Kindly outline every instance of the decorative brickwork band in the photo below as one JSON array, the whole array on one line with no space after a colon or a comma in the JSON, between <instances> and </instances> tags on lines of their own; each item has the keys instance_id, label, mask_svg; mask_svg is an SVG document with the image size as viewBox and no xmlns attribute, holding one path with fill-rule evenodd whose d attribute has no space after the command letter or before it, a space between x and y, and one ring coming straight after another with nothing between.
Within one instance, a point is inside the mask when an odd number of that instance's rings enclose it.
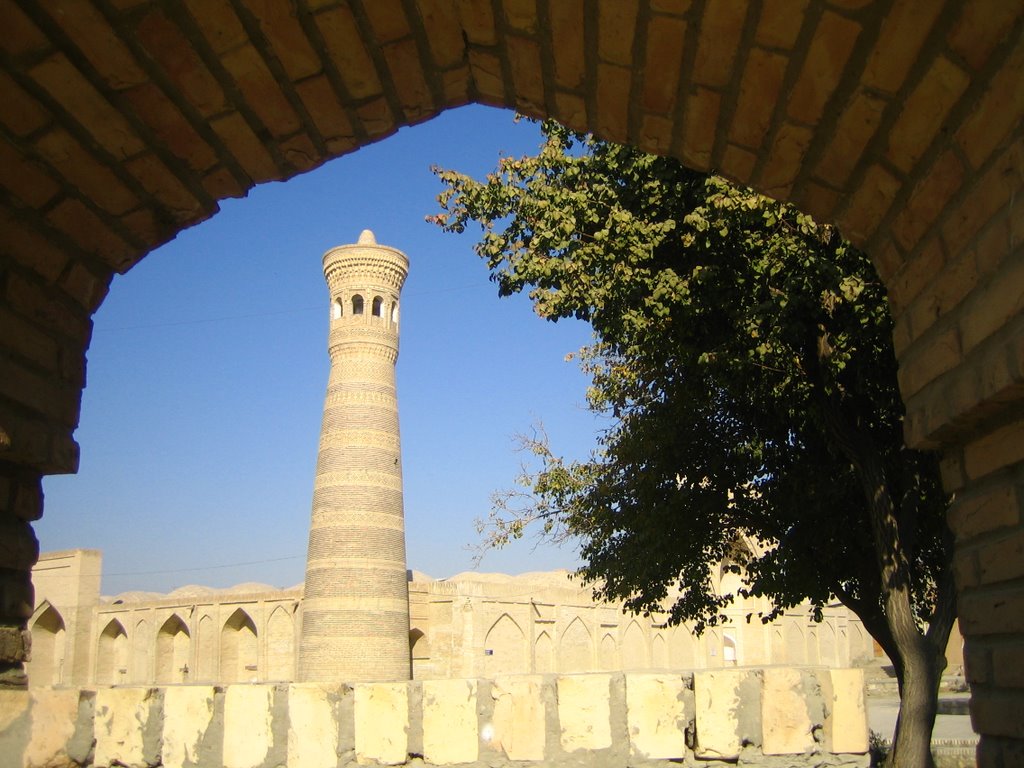
<instances>
[{"instance_id":1,"label":"decorative brickwork band","mask_svg":"<svg viewBox=\"0 0 1024 768\"><path fill-rule=\"evenodd\" d=\"M399 343L399 297L408 269L408 258L397 250L377 244L372 233L364 229L357 244L334 247L323 256L324 272L330 293L329 347L331 368L326 397L314 488L298 671L299 680L311 682L347 682L410 679L409 616L405 550L401 460L395 374Z\"/></svg>"}]
</instances>

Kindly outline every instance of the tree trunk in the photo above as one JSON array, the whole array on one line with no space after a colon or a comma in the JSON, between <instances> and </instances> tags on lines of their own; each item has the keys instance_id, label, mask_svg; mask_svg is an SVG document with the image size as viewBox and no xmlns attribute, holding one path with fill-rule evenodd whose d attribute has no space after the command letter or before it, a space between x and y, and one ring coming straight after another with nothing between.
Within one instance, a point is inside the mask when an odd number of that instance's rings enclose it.
<instances>
[{"instance_id":1,"label":"tree trunk","mask_svg":"<svg viewBox=\"0 0 1024 768\"><path fill-rule=\"evenodd\" d=\"M900 707L891 749L886 761L887 768L932 768L934 764L931 752L931 737L937 712L938 692L943 657L931 653L929 645L922 640L903 652L904 668Z\"/></svg>"}]
</instances>

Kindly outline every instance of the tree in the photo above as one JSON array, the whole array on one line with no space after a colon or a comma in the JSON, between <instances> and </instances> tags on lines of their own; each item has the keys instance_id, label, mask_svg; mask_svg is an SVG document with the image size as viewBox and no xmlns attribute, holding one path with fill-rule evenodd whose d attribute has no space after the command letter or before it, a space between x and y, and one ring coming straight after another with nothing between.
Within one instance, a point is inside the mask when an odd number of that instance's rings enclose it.
<instances>
[{"instance_id":1,"label":"tree","mask_svg":"<svg viewBox=\"0 0 1024 768\"><path fill-rule=\"evenodd\" d=\"M433 169L443 183L439 214L427 218L457 234L476 221L483 231L475 250L486 262L502 296L527 290L538 315L553 320L575 316L592 324L596 342L579 353L592 382L587 401L612 419L589 460L565 461L540 437L525 441L541 465L522 479L525 491L504 496L492 513L493 543L522 535L530 521L539 521L548 534L579 536L584 564L579 573L600 598L621 600L635 613L668 612L669 622L693 621L699 630L718 621L731 597L714 594L709 566L721 562L743 577L742 595L767 597L773 607L762 622L807 599L817 612L836 598L857 614L894 663L902 700L890 765L930 765L930 741L946 644L955 615L950 539L936 456L906 448L886 294L866 256L843 240L834 228L717 176L690 171L678 162L543 123L544 142L536 157L501 158L497 169L481 182L451 170ZM752 549L735 548L742 536L760 543Z\"/></svg>"}]
</instances>

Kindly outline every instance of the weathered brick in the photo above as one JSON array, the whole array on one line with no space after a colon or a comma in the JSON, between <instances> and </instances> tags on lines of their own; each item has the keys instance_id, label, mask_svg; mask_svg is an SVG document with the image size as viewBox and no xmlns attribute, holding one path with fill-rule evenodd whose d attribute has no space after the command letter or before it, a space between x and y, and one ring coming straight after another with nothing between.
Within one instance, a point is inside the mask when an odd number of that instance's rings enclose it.
<instances>
[{"instance_id":1,"label":"weathered brick","mask_svg":"<svg viewBox=\"0 0 1024 768\"><path fill-rule=\"evenodd\" d=\"M168 19L162 10L154 8L139 20L135 28L135 36L149 54L162 68L166 75L185 99L205 118L223 112L226 105L226 98L218 82L205 66L189 41L178 26Z\"/></svg>"},{"instance_id":2,"label":"weathered brick","mask_svg":"<svg viewBox=\"0 0 1024 768\"><path fill-rule=\"evenodd\" d=\"M934 281L928 287L928 298L933 304L936 317L941 317L953 310L974 288L977 283L977 274L974 261L970 254L965 254L958 258L949 260L945 268L936 274ZM966 353L971 347L964 338L964 349Z\"/></svg>"},{"instance_id":3,"label":"weathered brick","mask_svg":"<svg viewBox=\"0 0 1024 768\"><path fill-rule=\"evenodd\" d=\"M917 296L923 288L939 271L945 262L941 246L937 239L932 239L928 244L906 260L902 268L886 282L888 297L894 313L901 313Z\"/></svg>"},{"instance_id":4,"label":"weathered brick","mask_svg":"<svg viewBox=\"0 0 1024 768\"><path fill-rule=\"evenodd\" d=\"M972 724L982 723L985 735L1007 736L1019 739L1024 738L1024 698L1017 691L1004 691L975 688L972 692L971 704Z\"/></svg>"},{"instance_id":5,"label":"weathered brick","mask_svg":"<svg viewBox=\"0 0 1024 768\"><path fill-rule=\"evenodd\" d=\"M739 41L748 10L748 4L742 0L708 0L700 26L700 36L693 68L693 78L696 83L714 87L726 86L730 78L736 52L740 49Z\"/></svg>"},{"instance_id":6,"label":"weathered brick","mask_svg":"<svg viewBox=\"0 0 1024 768\"><path fill-rule=\"evenodd\" d=\"M690 10L693 0L650 0L650 6L653 12L677 15L684 15Z\"/></svg>"},{"instance_id":7,"label":"weathered brick","mask_svg":"<svg viewBox=\"0 0 1024 768\"><path fill-rule=\"evenodd\" d=\"M216 53L221 56L226 53L249 43L249 37L229 0L185 0L186 5L207 41Z\"/></svg>"},{"instance_id":8,"label":"weathered brick","mask_svg":"<svg viewBox=\"0 0 1024 768\"><path fill-rule=\"evenodd\" d=\"M91 200L108 212L119 215L137 206L139 202L134 193L123 184L108 166L98 160L72 136L62 128L56 128L37 138L36 148L67 181L70 186L78 190L83 197Z\"/></svg>"},{"instance_id":9,"label":"weathered brick","mask_svg":"<svg viewBox=\"0 0 1024 768\"><path fill-rule=\"evenodd\" d=\"M219 161L215 151L199 134L190 122L160 88L149 82L122 92L124 97L132 106L136 116L152 130L155 136L177 157L184 161L191 169L202 172L212 167Z\"/></svg>"},{"instance_id":10,"label":"weathered brick","mask_svg":"<svg viewBox=\"0 0 1024 768\"><path fill-rule=\"evenodd\" d=\"M627 137L628 106L631 82L631 70L602 63L598 68L596 130L602 137L616 141L625 141Z\"/></svg>"},{"instance_id":11,"label":"weathered brick","mask_svg":"<svg viewBox=\"0 0 1024 768\"><path fill-rule=\"evenodd\" d=\"M875 249L871 255L872 262L879 276L884 282L888 282L903 266L905 258L890 238L884 242L881 246Z\"/></svg>"},{"instance_id":12,"label":"weathered brick","mask_svg":"<svg viewBox=\"0 0 1024 768\"><path fill-rule=\"evenodd\" d=\"M410 35L411 30L400 0L376 0L363 5L378 44L383 45Z\"/></svg>"},{"instance_id":13,"label":"weathered brick","mask_svg":"<svg viewBox=\"0 0 1024 768\"><path fill-rule=\"evenodd\" d=\"M963 469L962 452L958 450L947 450L941 454L939 466L943 487L949 494L963 489L967 482L966 476ZM947 517L951 529L956 533L957 529L953 524L952 511ZM955 498L951 510L955 508L963 499L962 495ZM974 534L964 534L965 537Z\"/></svg>"},{"instance_id":14,"label":"weathered brick","mask_svg":"<svg viewBox=\"0 0 1024 768\"><path fill-rule=\"evenodd\" d=\"M1006 65L994 75L980 101L972 110L956 133L956 141L973 167L980 167L1013 130L1019 126L1020 117L1024 110L1024 77L1020 76L1024 68L1024 37L1022 37Z\"/></svg>"},{"instance_id":15,"label":"weathered brick","mask_svg":"<svg viewBox=\"0 0 1024 768\"><path fill-rule=\"evenodd\" d=\"M813 130L787 122L782 125L774 135L767 159L758 180L758 187L766 194L784 200L789 197L792 185L801 171L804 156L813 137Z\"/></svg>"},{"instance_id":16,"label":"weathered brick","mask_svg":"<svg viewBox=\"0 0 1024 768\"><path fill-rule=\"evenodd\" d=\"M1014 222L1024 220L1024 205L1021 210L1005 209L1005 213L998 216L986 226L975 242L974 251L979 280L984 280L1014 254ZM1020 252L1022 244L1017 244L1016 251Z\"/></svg>"},{"instance_id":17,"label":"weathered brick","mask_svg":"<svg viewBox=\"0 0 1024 768\"><path fill-rule=\"evenodd\" d=\"M639 141L652 152L665 154L669 152L674 134L674 124L672 120L656 115L645 115L642 121L641 130ZM585 116L585 112L581 113Z\"/></svg>"},{"instance_id":18,"label":"weathered brick","mask_svg":"<svg viewBox=\"0 0 1024 768\"><path fill-rule=\"evenodd\" d=\"M825 105L837 86L861 31L860 25L837 14L824 12L810 46L800 74L790 93L787 106L787 114L794 120L811 125L816 124L821 118Z\"/></svg>"},{"instance_id":19,"label":"weathered brick","mask_svg":"<svg viewBox=\"0 0 1024 768\"><path fill-rule=\"evenodd\" d=\"M225 68L229 72L243 96L248 106L275 137L280 138L291 135L301 129L301 122L262 58L253 46L246 44L222 56L222 62Z\"/></svg>"},{"instance_id":20,"label":"weathered brick","mask_svg":"<svg viewBox=\"0 0 1024 768\"><path fill-rule=\"evenodd\" d=\"M30 96L12 79L5 72L0 72L0 102L5 106L0 112L0 122L8 128L15 135L21 137L26 136L49 122L51 117L36 100Z\"/></svg>"},{"instance_id":21,"label":"weathered brick","mask_svg":"<svg viewBox=\"0 0 1024 768\"><path fill-rule=\"evenodd\" d=\"M491 54L471 49L469 54L471 71L476 89L483 103L502 105L505 97L505 89L500 58Z\"/></svg>"},{"instance_id":22,"label":"weathered brick","mask_svg":"<svg viewBox=\"0 0 1024 768\"><path fill-rule=\"evenodd\" d=\"M46 217L48 221L74 240L79 247L95 256L116 270L121 271L127 268L134 252L133 248L78 199L66 199L47 213Z\"/></svg>"},{"instance_id":23,"label":"weathered brick","mask_svg":"<svg viewBox=\"0 0 1024 768\"><path fill-rule=\"evenodd\" d=\"M989 221L1003 208L1014 201L1018 191L1016 171L1024 161L1024 143L1019 142L1009 148L981 177L977 177L959 206L946 215L942 233L948 252L957 252L964 248Z\"/></svg>"},{"instance_id":24,"label":"weathered brick","mask_svg":"<svg viewBox=\"0 0 1024 768\"><path fill-rule=\"evenodd\" d=\"M676 103L681 65L681 59L687 26L684 21L670 18L654 19L649 23L643 86L643 103L645 110L663 114L670 114Z\"/></svg>"},{"instance_id":25,"label":"weathered brick","mask_svg":"<svg viewBox=\"0 0 1024 768\"><path fill-rule=\"evenodd\" d=\"M953 151L944 152L916 186L904 208L893 224L893 232L902 247L910 251L928 229L937 219L940 212L955 193L959 190L964 178L964 168Z\"/></svg>"},{"instance_id":26,"label":"weathered brick","mask_svg":"<svg viewBox=\"0 0 1024 768\"><path fill-rule=\"evenodd\" d=\"M575 91L583 84L585 73L585 59L583 34L584 26L584 12L582 0L566 0L549 6L549 12L552 39L559 42L550 46L554 62L554 80L559 87Z\"/></svg>"},{"instance_id":27,"label":"weathered brick","mask_svg":"<svg viewBox=\"0 0 1024 768\"><path fill-rule=\"evenodd\" d=\"M1018 590L990 588L983 591L974 592L961 596L958 607L962 631L965 636L988 634L1024 633L1024 593ZM987 555L982 548L978 555L983 561Z\"/></svg>"},{"instance_id":28,"label":"weathered brick","mask_svg":"<svg viewBox=\"0 0 1024 768\"><path fill-rule=\"evenodd\" d=\"M234 197L241 197L245 195L245 190L241 187L231 171L219 165L203 176L200 182L203 188L212 199L217 200Z\"/></svg>"},{"instance_id":29,"label":"weathered brick","mask_svg":"<svg viewBox=\"0 0 1024 768\"><path fill-rule=\"evenodd\" d=\"M887 102L876 96L859 89L849 101L842 113L831 140L815 170L817 177L837 185L844 184L859 161L868 143L877 131Z\"/></svg>"},{"instance_id":30,"label":"weathered brick","mask_svg":"<svg viewBox=\"0 0 1024 768\"><path fill-rule=\"evenodd\" d=\"M430 0L417 0L416 4L417 10L427 36L433 61L437 67L444 70L459 66L463 61L463 49L464 43L458 15L454 2L437 3Z\"/></svg>"},{"instance_id":31,"label":"weathered brick","mask_svg":"<svg viewBox=\"0 0 1024 768\"><path fill-rule=\"evenodd\" d=\"M443 107L452 107L459 106L469 103L471 83L470 71L468 66L462 66L455 69L448 69L440 73L442 94L443 94Z\"/></svg>"},{"instance_id":32,"label":"weathered brick","mask_svg":"<svg viewBox=\"0 0 1024 768\"><path fill-rule=\"evenodd\" d=\"M275 163L263 144L252 131L245 119L236 112L231 112L210 122L210 126L226 146L231 148L238 163L255 183L275 178L278 173Z\"/></svg>"},{"instance_id":33,"label":"weathered brick","mask_svg":"<svg viewBox=\"0 0 1024 768\"><path fill-rule=\"evenodd\" d=\"M460 21L460 25L465 32L470 43L475 45L490 46L496 44L497 40L494 16L490 0L457 0L457 9Z\"/></svg>"},{"instance_id":34,"label":"weathered brick","mask_svg":"<svg viewBox=\"0 0 1024 768\"><path fill-rule=\"evenodd\" d=\"M321 71L321 61L298 21L295 6L291 3L281 3L274 0L247 0L246 7L258 21L262 33L266 38L274 54L281 63L289 79L293 81L314 75Z\"/></svg>"},{"instance_id":35,"label":"weathered brick","mask_svg":"<svg viewBox=\"0 0 1024 768\"><path fill-rule=\"evenodd\" d=\"M1016 644L1012 645L1000 645L992 647L992 652L994 676L994 682L998 685L1003 687L1024 688L1024 644ZM1018 562L1024 562L1024 558L1020 558Z\"/></svg>"},{"instance_id":36,"label":"weathered brick","mask_svg":"<svg viewBox=\"0 0 1024 768\"><path fill-rule=\"evenodd\" d=\"M788 60L785 56L755 47L749 53L739 88L737 106L730 128L729 141L755 150L759 149L770 126L772 115L778 99Z\"/></svg>"},{"instance_id":37,"label":"weathered brick","mask_svg":"<svg viewBox=\"0 0 1024 768\"><path fill-rule=\"evenodd\" d=\"M62 0L40 0L39 4L73 42L107 83L118 90L145 82L147 76L118 34L90 2L78 2L74 4L73 12L69 12L68 4Z\"/></svg>"},{"instance_id":38,"label":"weathered brick","mask_svg":"<svg viewBox=\"0 0 1024 768\"><path fill-rule=\"evenodd\" d=\"M965 550L961 548L954 551L953 564L953 571L957 587L961 591L978 585L980 581L978 571L978 566L976 554L973 550Z\"/></svg>"},{"instance_id":39,"label":"weathered brick","mask_svg":"<svg viewBox=\"0 0 1024 768\"><path fill-rule=\"evenodd\" d=\"M586 131L588 127L586 104L582 97L574 94L558 91L555 95L555 108L556 112L554 116L558 121L574 130ZM645 132L645 136L650 134Z\"/></svg>"},{"instance_id":40,"label":"weathered brick","mask_svg":"<svg viewBox=\"0 0 1024 768\"><path fill-rule=\"evenodd\" d=\"M536 32L537 26L537 17L536 0L506 0L503 4L505 19L509 26L517 31L529 34Z\"/></svg>"},{"instance_id":41,"label":"weathered brick","mask_svg":"<svg viewBox=\"0 0 1024 768\"><path fill-rule=\"evenodd\" d=\"M942 374L956 367L962 359L960 340L957 328L951 327L940 333L933 334L920 342L925 347L916 351L911 359L901 360L898 375L901 393L906 400Z\"/></svg>"},{"instance_id":42,"label":"weathered brick","mask_svg":"<svg viewBox=\"0 0 1024 768\"><path fill-rule=\"evenodd\" d=\"M174 236L176 229L164 216L158 218L153 208L147 207L140 207L120 217L119 221L124 229L131 233L135 241L151 248L166 241ZM132 258L135 263L145 255L146 248Z\"/></svg>"},{"instance_id":43,"label":"weathered brick","mask_svg":"<svg viewBox=\"0 0 1024 768\"><path fill-rule=\"evenodd\" d=\"M987 645L975 640L964 644L965 675L968 682L980 684L990 683L992 678L991 650Z\"/></svg>"},{"instance_id":44,"label":"weathered brick","mask_svg":"<svg viewBox=\"0 0 1024 768\"><path fill-rule=\"evenodd\" d=\"M149 194L155 198L157 203L173 213L177 220L188 221L202 210L203 206L170 171L154 153L144 153L123 164L126 171L136 178Z\"/></svg>"},{"instance_id":45,"label":"weathered brick","mask_svg":"<svg viewBox=\"0 0 1024 768\"><path fill-rule=\"evenodd\" d=\"M347 114L326 76L321 75L301 82L294 85L298 94L321 136L326 139L340 137L350 139L354 138L354 132Z\"/></svg>"},{"instance_id":46,"label":"weathered brick","mask_svg":"<svg viewBox=\"0 0 1024 768\"><path fill-rule=\"evenodd\" d=\"M400 102L408 122L418 122L438 112L438 106L434 104L431 91L425 79L415 42L411 38L386 46L382 49Z\"/></svg>"},{"instance_id":47,"label":"weathered brick","mask_svg":"<svg viewBox=\"0 0 1024 768\"><path fill-rule=\"evenodd\" d=\"M1024 11L1024 6L1018 3L1001 0L976 0L973 2L960 5L961 15L947 37L950 47L975 69L980 69L985 65L992 50L1013 28L1016 21Z\"/></svg>"},{"instance_id":48,"label":"weathered brick","mask_svg":"<svg viewBox=\"0 0 1024 768\"><path fill-rule=\"evenodd\" d=\"M0 395L28 409L65 424L72 424L75 419L74 414L70 413L67 401L53 377L30 369L25 365L17 363L11 358L0 356Z\"/></svg>"},{"instance_id":49,"label":"weathered brick","mask_svg":"<svg viewBox=\"0 0 1024 768\"><path fill-rule=\"evenodd\" d=\"M990 278L986 285L972 297L972 311L966 313L961 322L962 333L965 351L969 351L1009 322L1011 318L1021 315L1024 311L1024 260L1007 260L1005 266ZM973 264L968 262L964 269L974 277Z\"/></svg>"},{"instance_id":50,"label":"weathered brick","mask_svg":"<svg viewBox=\"0 0 1024 768\"><path fill-rule=\"evenodd\" d=\"M963 93L969 82L968 76L950 60L940 56L905 100L901 113L890 131L886 157L900 170L907 172L914 166L938 132L942 129L949 111Z\"/></svg>"},{"instance_id":51,"label":"weathered brick","mask_svg":"<svg viewBox=\"0 0 1024 768\"><path fill-rule=\"evenodd\" d=\"M365 98L381 92L381 85L372 61L358 32L353 16L347 6L338 6L325 11L315 16L317 26L324 40L328 54L351 96L358 99Z\"/></svg>"},{"instance_id":52,"label":"weathered brick","mask_svg":"<svg viewBox=\"0 0 1024 768\"><path fill-rule=\"evenodd\" d=\"M760 17L755 35L756 44L771 48L791 49L795 44L803 22L808 0L764 0Z\"/></svg>"},{"instance_id":53,"label":"weathered brick","mask_svg":"<svg viewBox=\"0 0 1024 768\"><path fill-rule=\"evenodd\" d=\"M758 158L754 153L729 143L724 150L721 170L724 175L744 185L749 184Z\"/></svg>"},{"instance_id":54,"label":"weathered brick","mask_svg":"<svg viewBox=\"0 0 1024 768\"><path fill-rule=\"evenodd\" d=\"M0 307L0 336L4 341L4 354L14 353L45 369L56 370L58 363L58 346L55 340L25 319L13 313L7 307Z\"/></svg>"},{"instance_id":55,"label":"weathered brick","mask_svg":"<svg viewBox=\"0 0 1024 768\"><path fill-rule=\"evenodd\" d=\"M847 207L840 217L840 224L845 236L853 241L865 242L873 234L879 223L888 211L900 187L900 181L882 166L875 164L868 169L859 188L854 191Z\"/></svg>"},{"instance_id":56,"label":"weathered brick","mask_svg":"<svg viewBox=\"0 0 1024 768\"><path fill-rule=\"evenodd\" d=\"M0 210L0 230L3 234L0 252L38 274L48 282L54 282L63 271L71 256L62 248L52 242L46 234L39 232L18 216L5 210Z\"/></svg>"},{"instance_id":57,"label":"weathered brick","mask_svg":"<svg viewBox=\"0 0 1024 768\"><path fill-rule=\"evenodd\" d=\"M913 63L918 60L922 45L935 21L942 5L931 0L897 0L884 18L874 50L869 58L861 80L865 86L894 94L901 88Z\"/></svg>"},{"instance_id":58,"label":"weathered brick","mask_svg":"<svg viewBox=\"0 0 1024 768\"><path fill-rule=\"evenodd\" d=\"M144 149L144 144L125 119L81 74L75 66L61 53L48 57L30 70L29 75L55 99L115 158L124 159Z\"/></svg>"},{"instance_id":59,"label":"weathered brick","mask_svg":"<svg viewBox=\"0 0 1024 768\"><path fill-rule=\"evenodd\" d=\"M984 557L979 559L978 571L981 584L990 584L1017 579L1024 575L1024 528L1006 532L996 539L986 541L983 549Z\"/></svg>"},{"instance_id":60,"label":"weathered brick","mask_svg":"<svg viewBox=\"0 0 1024 768\"><path fill-rule=\"evenodd\" d=\"M106 294L112 276L111 272L99 277L81 263L73 263L60 282L61 289L77 303L89 312L94 312L97 308Z\"/></svg>"},{"instance_id":61,"label":"weathered brick","mask_svg":"<svg viewBox=\"0 0 1024 768\"><path fill-rule=\"evenodd\" d=\"M681 149L682 158L689 166L697 170L710 170L711 158L719 118L721 97L717 92L709 89L697 87L688 95L684 120L684 143Z\"/></svg>"},{"instance_id":62,"label":"weathered brick","mask_svg":"<svg viewBox=\"0 0 1024 768\"><path fill-rule=\"evenodd\" d=\"M990 433L967 444L964 448L964 460L967 476L971 479L978 479L1007 466L1024 460L1024 418L999 427Z\"/></svg>"},{"instance_id":63,"label":"weathered brick","mask_svg":"<svg viewBox=\"0 0 1024 768\"><path fill-rule=\"evenodd\" d=\"M634 39L638 10L637 0L622 0L624 2L600 3L598 9L598 55L602 62L624 66L632 65L632 44Z\"/></svg>"},{"instance_id":64,"label":"weathered brick","mask_svg":"<svg viewBox=\"0 0 1024 768\"><path fill-rule=\"evenodd\" d=\"M324 159L318 151L309 136L304 133L300 133L278 144L281 152L288 162L298 171L307 171L319 165Z\"/></svg>"},{"instance_id":65,"label":"weathered brick","mask_svg":"<svg viewBox=\"0 0 1024 768\"><path fill-rule=\"evenodd\" d=\"M378 139L390 134L397 130L394 117L389 105L383 96L361 105L357 108L357 114L363 128L370 139Z\"/></svg>"},{"instance_id":66,"label":"weathered brick","mask_svg":"<svg viewBox=\"0 0 1024 768\"><path fill-rule=\"evenodd\" d=\"M48 40L39 29L21 10L12 0L0 0L0 16L3 20L4 30L0 38L0 50L13 57L41 52L49 47Z\"/></svg>"},{"instance_id":67,"label":"weathered brick","mask_svg":"<svg viewBox=\"0 0 1024 768\"><path fill-rule=\"evenodd\" d=\"M510 34L506 39L506 48L511 71L513 84L517 98L516 105L536 113L544 108L544 85L541 74L540 55L540 47L535 40Z\"/></svg>"},{"instance_id":68,"label":"weathered brick","mask_svg":"<svg viewBox=\"0 0 1024 768\"><path fill-rule=\"evenodd\" d=\"M834 214L841 200L841 194L833 189L813 181L807 183L803 196L798 202L800 208L820 222L832 221Z\"/></svg>"},{"instance_id":69,"label":"weathered brick","mask_svg":"<svg viewBox=\"0 0 1024 768\"><path fill-rule=\"evenodd\" d=\"M34 208L40 207L55 196L60 190L60 185L40 167L29 160L16 148L0 137L0 167L7 171L0 180L0 184L27 205Z\"/></svg>"}]
</instances>

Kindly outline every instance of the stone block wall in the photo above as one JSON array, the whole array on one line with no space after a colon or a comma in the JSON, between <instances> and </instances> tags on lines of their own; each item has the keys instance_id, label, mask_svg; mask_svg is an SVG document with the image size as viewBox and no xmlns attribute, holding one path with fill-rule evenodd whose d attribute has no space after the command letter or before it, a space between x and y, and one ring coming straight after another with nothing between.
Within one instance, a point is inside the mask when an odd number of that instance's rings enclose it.
<instances>
[{"instance_id":1,"label":"stone block wall","mask_svg":"<svg viewBox=\"0 0 1024 768\"><path fill-rule=\"evenodd\" d=\"M684 760L723 761L739 765L868 766L868 740L862 671L772 667L655 674L522 675L493 679L463 679L389 683L139 687L0 691L0 755L8 756L10 768L39 768L56 765L145 767L330 768L352 765L608 765L667 764Z\"/></svg>"}]
</instances>

